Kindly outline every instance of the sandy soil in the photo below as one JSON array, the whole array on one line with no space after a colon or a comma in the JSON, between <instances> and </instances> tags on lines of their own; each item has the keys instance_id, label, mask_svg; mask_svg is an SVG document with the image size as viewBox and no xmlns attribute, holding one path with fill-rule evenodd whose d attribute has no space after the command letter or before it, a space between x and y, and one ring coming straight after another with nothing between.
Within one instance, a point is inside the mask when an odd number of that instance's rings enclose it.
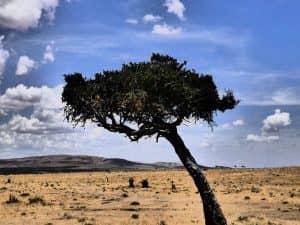
<instances>
[{"instance_id":1,"label":"sandy soil","mask_svg":"<svg viewBox=\"0 0 300 225\"><path fill-rule=\"evenodd\" d=\"M87 225L106 225L113 224L124 225L128 224L163 225L204 224L202 209L198 195L191 179L185 171L147 171L143 172L114 172L74 173L0 176L0 225L74 225L78 224ZM295 225L300 224L300 168L284 168L282 169L255 169L210 170L206 172L208 178L215 191L219 201L228 220L228 224L235 225ZM135 177L136 188L128 188L128 181L129 177ZM141 179L148 179L150 188L141 188ZM172 180L176 186L176 190L171 189Z\"/></svg>"}]
</instances>

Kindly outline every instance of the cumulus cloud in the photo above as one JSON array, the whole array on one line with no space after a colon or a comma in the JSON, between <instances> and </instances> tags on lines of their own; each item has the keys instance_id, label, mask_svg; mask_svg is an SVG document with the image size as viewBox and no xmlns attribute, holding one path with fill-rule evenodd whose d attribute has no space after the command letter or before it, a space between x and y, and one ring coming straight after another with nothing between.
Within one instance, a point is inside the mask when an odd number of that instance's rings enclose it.
<instances>
[{"instance_id":1,"label":"cumulus cloud","mask_svg":"<svg viewBox=\"0 0 300 225\"><path fill-rule=\"evenodd\" d=\"M124 21L129 24L136 25L138 24L138 20L136 19L129 18Z\"/></svg>"},{"instance_id":2,"label":"cumulus cloud","mask_svg":"<svg viewBox=\"0 0 300 225\"><path fill-rule=\"evenodd\" d=\"M247 141L258 142L270 142L277 141L279 140L279 136L266 136L262 135L248 134L246 139Z\"/></svg>"},{"instance_id":3,"label":"cumulus cloud","mask_svg":"<svg viewBox=\"0 0 300 225\"><path fill-rule=\"evenodd\" d=\"M6 132L2 131L0 131L0 144L5 145L13 145L14 143L14 138Z\"/></svg>"},{"instance_id":4,"label":"cumulus cloud","mask_svg":"<svg viewBox=\"0 0 300 225\"><path fill-rule=\"evenodd\" d=\"M241 126L245 125L245 124L244 120L240 119L239 119L237 120L236 120L232 122L233 126Z\"/></svg>"},{"instance_id":5,"label":"cumulus cloud","mask_svg":"<svg viewBox=\"0 0 300 225\"><path fill-rule=\"evenodd\" d=\"M281 110L280 109L276 109L274 114L270 115L265 119L263 121L262 132L267 133L273 132L277 132L282 128L289 126L291 123L290 114L286 112L281 112Z\"/></svg>"},{"instance_id":6,"label":"cumulus cloud","mask_svg":"<svg viewBox=\"0 0 300 225\"><path fill-rule=\"evenodd\" d=\"M22 84L20 84L15 87L7 88L3 95L0 95L0 100L1 104L0 107L0 111L2 114L6 114L9 112L17 112L26 108L31 107L37 107L43 105L47 108L52 109L58 108L62 108L63 106L60 100L60 94L62 90L62 86L60 85L54 88L50 88L46 86L38 87L28 87Z\"/></svg>"},{"instance_id":7,"label":"cumulus cloud","mask_svg":"<svg viewBox=\"0 0 300 225\"><path fill-rule=\"evenodd\" d=\"M46 46L45 51L43 55L43 59L42 63L46 64L47 63L51 63L55 61L54 50L54 42L52 41L51 43Z\"/></svg>"},{"instance_id":8,"label":"cumulus cloud","mask_svg":"<svg viewBox=\"0 0 300 225\"><path fill-rule=\"evenodd\" d=\"M159 21L163 18L162 17L150 14L146 14L145 16L144 14L143 21L144 23L148 23L152 22L154 23Z\"/></svg>"},{"instance_id":9,"label":"cumulus cloud","mask_svg":"<svg viewBox=\"0 0 300 225\"><path fill-rule=\"evenodd\" d=\"M34 113L28 118L24 116L19 115L14 115L9 122L1 127L0 126L0 130L9 130L10 132L14 132L18 134L22 133L26 133L34 135L51 134L57 134L61 133L72 132L73 131L69 124L63 123L63 117L58 115L53 109L52 112L48 110L47 120L41 120L35 116L38 114Z\"/></svg>"},{"instance_id":10,"label":"cumulus cloud","mask_svg":"<svg viewBox=\"0 0 300 225\"><path fill-rule=\"evenodd\" d=\"M286 112L281 112L281 110L280 109L276 109L274 113L274 114L268 116L263 120L263 124L261 130L261 134L259 135L253 134L249 134L246 138L247 141L258 142L268 142L277 141L280 139L279 134L275 135L271 135L271 133L277 132L278 133L280 129L281 129L290 125L291 123L290 114Z\"/></svg>"},{"instance_id":11,"label":"cumulus cloud","mask_svg":"<svg viewBox=\"0 0 300 225\"><path fill-rule=\"evenodd\" d=\"M223 129L233 129L231 128L245 125L245 121L241 119L237 119L239 120L232 121L231 123L225 123L220 125L219 127Z\"/></svg>"},{"instance_id":12,"label":"cumulus cloud","mask_svg":"<svg viewBox=\"0 0 300 225\"><path fill-rule=\"evenodd\" d=\"M1 37L0 35L0 83L1 81L1 76L3 75L5 68L6 63L10 55L9 51L8 51L5 49L4 48L3 41L5 37L4 36L3 34Z\"/></svg>"},{"instance_id":13,"label":"cumulus cloud","mask_svg":"<svg viewBox=\"0 0 300 225\"><path fill-rule=\"evenodd\" d=\"M20 75L19 76L28 74L30 72L37 66L36 62L34 60L27 56L20 56L20 57L17 64L16 75Z\"/></svg>"},{"instance_id":14,"label":"cumulus cloud","mask_svg":"<svg viewBox=\"0 0 300 225\"><path fill-rule=\"evenodd\" d=\"M157 24L153 26L153 28L152 33L155 34L165 36L170 36L179 35L182 31L181 27L175 27L177 28L168 25L164 23L165 24Z\"/></svg>"},{"instance_id":15,"label":"cumulus cloud","mask_svg":"<svg viewBox=\"0 0 300 225\"><path fill-rule=\"evenodd\" d=\"M25 0L27 1L21 0L5 0L0 2L0 27L24 31L30 28L34 28L39 25L40 21L43 17L51 21L55 18L55 10L59 3L59 0Z\"/></svg>"},{"instance_id":16,"label":"cumulus cloud","mask_svg":"<svg viewBox=\"0 0 300 225\"><path fill-rule=\"evenodd\" d=\"M61 85L51 88L46 86L38 87L28 87L24 85L19 85L15 87L7 89L4 94L0 98L0 111L2 110L6 112L10 117L7 122L0 124L0 149L9 150L14 149L45 150L49 151L50 150L73 150L76 148L80 150L100 138L103 131L96 126L90 123L86 124L87 129L79 128L73 129L72 125L64 120L63 104L61 100L61 97L63 86ZM23 109L28 109L24 116ZM98 149L98 144L95 144L95 149Z\"/></svg>"},{"instance_id":17,"label":"cumulus cloud","mask_svg":"<svg viewBox=\"0 0 300 225\"><path fill-rule=\"evenodd\" d=\"M164 4L165 7L167 7L167 11L170 13L172 13L176 15L180 20L185 20L184 13L184 12L186 9L183 3L179 0L166 0Z\"/></svg>"},{"instance_id":18,"label":"cumulus cloud","mask_svg":"<svg viewBox=\"0 0 300 225\"><path fill-rule=\"evenodd\" d=\"M52 88L44 86L40 87L28 87L21 84L15 87L8 88L3 95L0 96L0 110L11 116L8 121L3 124L0 124L0 146L19 147L42 148L46 148L50 146L54 147L58 140L62 141L62 145L69 145L62 136L76 133L71 125L64 120L63 104L61 101L62 85ZM31 114L22 115L22 110L28 109Z\"/></svg>"}]
</instances>

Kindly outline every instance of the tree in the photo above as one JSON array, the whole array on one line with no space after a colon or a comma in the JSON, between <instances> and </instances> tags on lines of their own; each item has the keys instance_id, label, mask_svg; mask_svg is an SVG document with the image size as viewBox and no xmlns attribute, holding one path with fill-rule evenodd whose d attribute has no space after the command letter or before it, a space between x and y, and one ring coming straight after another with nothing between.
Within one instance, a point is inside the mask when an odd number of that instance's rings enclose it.
<instances>
[{"instance_id":1,"label":"tree","mask_svg":"<svg viewBox=\"0 0 300 225\"><path fill-rule=\"evenodd\" d=\"M62 99L65 104L65 115L67 120L76 124L80 123L84 125L87 121L91 121L111 132L123 134L132 141L137 141L144 137L156 136L156 141L163 137L171 143L181 161L193 179L202 199L206 225L223 225L227 223L220 206L204 174L178 133L177 128L184 122L189 122L201 120L206 121L210 126L214 125L214 116L218 110L222 112L228 109L233 109L238 103L231 91L226 91L224 95L220 98L215 84L211 75L200 75L194 71L186 68L186 62L180 63L174 58L167 55L153 54L149 62L130 63L124 64L120 70L105 71L95 74L95 79L87 79L78 73L65 75L66 84L63 91Z\"/></svg>"}]
</instances>

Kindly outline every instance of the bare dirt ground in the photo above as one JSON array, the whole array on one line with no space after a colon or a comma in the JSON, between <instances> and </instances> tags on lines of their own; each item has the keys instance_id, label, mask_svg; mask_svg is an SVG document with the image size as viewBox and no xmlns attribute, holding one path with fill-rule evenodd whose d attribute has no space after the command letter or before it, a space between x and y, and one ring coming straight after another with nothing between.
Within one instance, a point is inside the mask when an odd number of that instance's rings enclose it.
<instances>
[{"instance_id":1,"label":"bare dirt ground","mask_svg":"<svg viewBox=\"0 0 300 225\"><path fill-rule=\"evenodd\" d=\"M113 224L124 225L128 224L159 225L177 225L204 224L202 209L198 195L191 179L185 171L147 171L143 172L112 172L74 173L0 176L0 225L74 225L78 224L85 225L108 225ZM230 225L295 225L300 224L300 167L296 168L270 169L252 169L210 170L205 172L211 184L215 190L216 194ZM135 177L136 188L128 188L128 181L129 177ZM150 188L142 188L139 182L144 179L148 179ZM171 189L172 180L177 189Z\"/></svg>"}]
</instances>

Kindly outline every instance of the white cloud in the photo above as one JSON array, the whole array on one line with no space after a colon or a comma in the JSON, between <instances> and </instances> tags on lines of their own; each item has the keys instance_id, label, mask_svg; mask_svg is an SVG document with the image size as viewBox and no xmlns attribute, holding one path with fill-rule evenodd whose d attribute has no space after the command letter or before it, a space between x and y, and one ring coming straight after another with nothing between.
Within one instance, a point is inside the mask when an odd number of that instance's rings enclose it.
<instances>
[{"instance_id":1,"label":"white cloud","mask_svg":"<svg viewBox=\"0 0 300 225\"><path fill-rule=\"evenodd\" d=\"M167 7L167 11L170 13L172 13L176 15L180 20L185 20L184 13L184 12L186 9L183 3L179 0L166 0L164 4L164 7L165 5Z\"/></svg>"},{"instance_id":2,"label":"white cloud","mask_svg":"<svg viewBox=\"0 0 300 225\"><path fill-rule=\"evenodd\" d=\"M50 21L54 20L55 14L55 10L59 3L59 0L5 0L0 2L0 27L24 31L30 28L36 28L39 24L42 17L44 17Z\"/></svg>"},{"instance_id":3,"label":"white cloud","mask_svg":"<svg viewBox=\"0 0 300 225\"><path fill-rule=\"evenodd\" d=\"M224 123L219 126L219 128L224 129L232 129L234 127L241 126L245 125L245 124L244 120L240 119L233 121L229 123Z\"/></svg>"},{"instance_id":4,"label":"white cloud","mask_svg":"<svg viewBox=\"0 0 300 225\"><path fill-rule=\"evenodd\" d=\"M271 97L273 104L282 105L300 105L300 101L299 90L296 90L292 88L283 88L274 92L272 97Z\"/></svg>"},{"instance_id":5,"label":"white cloud","mask_svg":"<svg viewBox=\"0 0 300 225\"><path fill-rule=\"evenodd\" d=\"M210 144L207 140L202 140L199 145L200 148L207 148L211 146L211 142Z\"/></svg>"},{"instance_id":6,"label":"white cloud","mask_svg":"<svg viewBox=\"0 0 300 225\"><path fill-rule=\"evenodd\" d=\"M14 144L14 138L6 132L2 131L0 131L0 144L6 145L10 145Z\"/></svg>"},{"instance_id":7,"label":"white cloud","mask_svg":"<svg viewBox=\"0 0 300 225\"><path fill-rule=\"evenodd\" d=\"M276 109L274 114L268 116L263 120L263 124L261 130L261 134L259 135L253 134L249 134L246 138L247 141L258 142L266 142L268 143L273 141L277 141L280 139L279 135L270 135L270 133L275 132L279 132L280 129L289 126L291 123L290 114L286 112L281 112L281 110L280 109Z\"/></svg>"},{"instance_id":8,"label":"white cloud","mask_svg":"<svg viewBox=\"0 0 300 225\"><path fill-rule=\"evenodd\" d=\"M146 14L145 16L144 14L143 21L143 22L148 23L153 22L157 22L161 20L162 18L163 17L153 15L151 14Z\"/></svg>"},{"instance_id":9,"label":"white cloud","mask_svg":"<svg viewBox=\"0 0 300 225\"><path fill-rule=\"evenodd\" d=\"M22 85L15 86L17 87L7 89L4 94L0 98L0 111L3 110L6 112L13 112L13 114L8 121L0 125L0 150L10 150L14 149L27 150L49 151L51 150L56 151L65 150L73 152L76 149L82 149L89 145L98 150L99 142L92 144L102 138L102 129L93 124L89 123L86 124L86 129L80 128L73 129L72 125L64 119L63 104L61 100L61 97L63 86L61 85L51 88L45 86L41 87L29 87ZM22 115L22 110L26 108L29 109L33 108L30 113L31 114ZM12 114L6 114L9 116Z\"/></svg>"},{"instance_id":10,"label":"white cloud","mask_svg":"<svg viewBox=\"0 0 300 225\"><path fill-rule=\"evenodd\" d=\"M129 18L125 20L126 23L134 25L138 24L138 20L136 19Z\"/></svg>"},{"instance_id":11,"label":"white cloud","mask_svg":"<svg viewBox=\"0 0 300 225\"><path fill-rule=\"evenodd\" d=\"M62 108L63 106L60 99L60 95L62 90L62 86L60 85L54 88L50 88L45 86L39 87L28 87L22 84L20 84L15 87L7 88L3 95L0 95L0 100L1 104L0 107L0 111L3 115L9 112L17 112L26 108L31 107L39 107L39 105L43 105L50 109Z\"/></svg>"},{"instance_id":12,"label":"white cloud","mask_svg":"<svg viewBox=\"0 0 300 225\"><path fill-rule=\"evenodd\" d=\"M4 35L3 35L1 36L0 37L0 83L1 81L1 76L3 75L5 68L6 63L10 55L9 51L5 50L3 45Z\"/></svg>"},{"instance_id":13,"label":"white cloud","mask_svg":"<svg viewBox=\"0 0 300 225\"><path fill-rule=\"evenodd\" d=\"M61 101L62 85L52 88L44 86L40 87L27 87L21 84L13 88L8 88L2 96L0 96L0 111L9 112L13 112L13 116L5 123L0 125L0 146L17 147L41 148L42 149L47 148L50 146L54 147L58 140L61 141L62 146L66 147L72 145L67 143L65 137L77 132L73 130L73 129L71 124L67 123L64 119L63 104ZM22 115L22 110L28 108L33 108L29 116ZM5 140L1 140L1 137L5 137Z\"/></svg>"},{"instance_id":14,"label":"white cloud","mask_svg":"<svg viewBox=\"0 0 300 225\"><path fill-rule=\"evenodd\" d=\"M165 36L170 36L179 35L182 31L181 27L175 27L177 28L168 25L164 23L165 24L157 24L153 26L153 28L152 33L155 34Z\"/></svg>"},{"instance_id":15,"label":"white cloud","mask_svg":"<svg viewBox=\"0 0 300 225\"><path fill-rule=\"evenodd\" d=\"M64 121L63 109L63 105L61 101L62 86L61 85L54 88L50 88L44 86L40 88L36 87L26 87L23 85L18 85L15 89L11 89L6 91L6 102L10 99L10 106L6 105L6 111L13 111L17 112L28 107L34 107L30 117L26 117L19 114L14 114L12 118L4 125L0 126L0 130L8 130L15 133L20 134L27 133L33 135L55 134L73 132L71 125Z\"/></svg>"},{"instance_id":16,"label":"white cloud","mask_svg":"<svg viewBox=\"0 0 300 225\"><path fill-rule=\"evenodd\" d=\"M220 128L224 129L228 129L231 128L231 124L227 123L223 123L225 124L222 124L221 123Z\"/></svg>"},{"instance_id":17,"label":"white cloud","mask_svg":"<svg viewBox=\"0 0 300 225\"><path fill-rule=\"evenodd\" d=\"M52 41L51 43L47 45L45 51L43 55L43 59L42 63L47 64L45 63L50 63L54 62L55 58L54 53L54 42Z\"/></svg>"},{"instance_id":18,"label":"white cloud","mask_svg":"<svg viewBox=\"0 0 300 225\"><path fill-rule=\"evenodd\" d=\"M233 126L241 126L245 125L245 124L244 120L240 119L237 120L232 122Z\"/></svg>"},{"instance_id":19,"label":"white cloud","mask_svg":"<svg viewBox=\"0 0 300 225\"><path fill-rule=\"evenodd\" d=\"M22 116L18 114L13 116L9 122L1 127L0 126L0 130L8 130L12 132L14 132L18 134L22 133L26 133L35 135L50 134L54 134L72 132L72 128L69 124L63 123L63 118L62 116L58 116L59 114L53 110L48 110L48 114L47 117L40 117L43 119L47 118L46 119L45 121L41 120L34 116L39 115L34 112L29 118Z\"/></svg>"},{"instance_id":20,"label":"white cloud","mask_svg":"<svg viewBox=\"0 0 300 225\"><path fill-rule=\"evenodd\" d=\"M20 57L17 64L16 75L23 75L28 74L31 70L35 68L37 64L36 63L35 61L27 56L20 56Z\"/></svg>"},{"instance_id":21,"label":"white cloud","mask_svg":"<svg viewBox=\"0 0 300 225\"><path fill-rule=\"evenodd\" d=\"M224 46L235 50L239 52L244 50L247 46L249 42L250 38L248 33L240 30L236 30L229 28L215 28L211 29L207 28L202 28L195 30L191 30L183 29L179 26L175 28L165 24L160 24L153 26L152 33L154 33L154 27L155 27L158 32L161 30L167 30L163 33L170 33L170 31L175 30L174 34L181 34L179 35L175 35L169 36L170 38L164 40L169 42L170 40L187 42L190 41L207 45L208 46L212 45L213 47L218 46ZM145 39L156 40L160 42L163 40L154 35L151 35L147 32L142 32L137 34L145 41ZM221 72L226 72L225 70ZM228 74L232 75L231 73Z\"/></svg>"},{"instance_id":22,"label":"white cloud","mask_svg":"<svg viewBox=\"0 0 300 225\"><path fill-rule=\"evenodd\" d=\"M274 114L270 115L265 119L264 118L263 123L262 132L266 133L273 132L278 132L279 130L280 129L289 126L291 123L290 114L286 112L281 112L281 110L280 109L276 109Z\"/></svg>"},{"instance_id":23,"label":"white cloud","mask_svg":"<svg viewBox=\"0 0 300 225\"><path fill-rule=\"evenodd\" d=\"M266 136L262 135L248 134L246 139L247 141L258 142L270 142L277 141L279 140L279 136Z\"/></svg>"}]
</instances>

